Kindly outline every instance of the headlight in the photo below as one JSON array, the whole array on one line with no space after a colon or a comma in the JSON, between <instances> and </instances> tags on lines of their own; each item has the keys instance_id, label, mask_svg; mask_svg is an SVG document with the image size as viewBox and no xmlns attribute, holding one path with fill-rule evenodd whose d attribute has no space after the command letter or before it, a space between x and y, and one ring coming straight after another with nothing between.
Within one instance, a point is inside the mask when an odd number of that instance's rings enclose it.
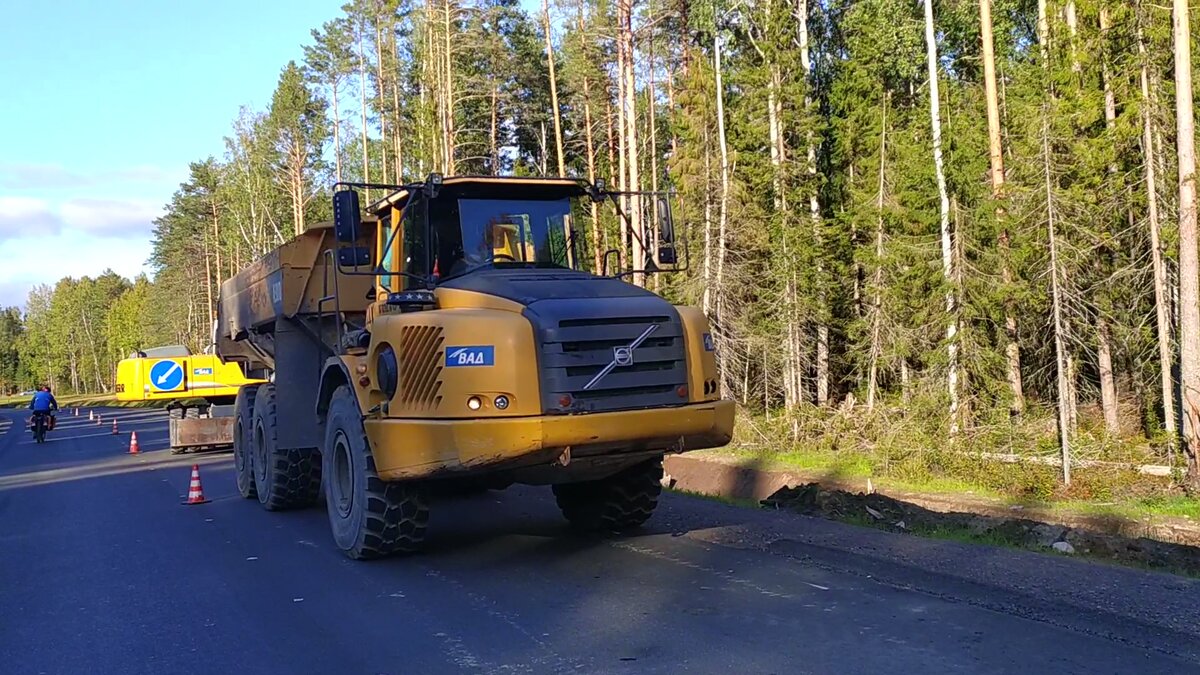
<instances>
[{"instance_id":1,"label":"headlight","mask_svg":"<svg viewBox=\"0 0 1200 675\"><path fill-rule=\"evenodd\" d=\"M389 400L396 394L398 375L398 364L394 350L388 345L384 344L377 355L377 368L376 379L377 385Z\"/></svg>"}]
</instances>

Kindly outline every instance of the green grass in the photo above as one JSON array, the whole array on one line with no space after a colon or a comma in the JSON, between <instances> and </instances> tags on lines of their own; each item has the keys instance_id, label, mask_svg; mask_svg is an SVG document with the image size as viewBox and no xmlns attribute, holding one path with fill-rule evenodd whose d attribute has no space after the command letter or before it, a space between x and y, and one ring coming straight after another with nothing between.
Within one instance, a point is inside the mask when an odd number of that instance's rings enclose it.
<instances>
[{"instance_id":1,"label":"green grass","mask_svg":"<svg viewBox=\"0 0 1200 675\"><path fill-rule=\"evenodd\" d=\"M1181 495L1164 495L1114 502L1093 502L1074 500L1050 503L1049 508L1092 515L1109 516L1130 519L1135 519L1151 516L1189 518L1200 521L1200 499L1192 498Z\"/></svg>"},{"instance_id":2,"label":"green grass","mask_svg":"<svg viewBox=\"0 0 1200 675\"><path fill-rule=\"evenodd\" d=\"M857 489L865 489L868 476L877 489L936 495L962 495L1030 508L1040 508L1067 514L1090 516L1100 515L1126 519L1185 517L1200 520L1200 500L1178 493L1167 479L1139 475L1135 473L1084 469L1077 470L1072 488L1065 490L1057 483L1057 469L1053 467L1000 463L941 453L914 454L899 461L867 452L785 451L773 452L760 449L731 446L711 454L734 459L739 465L775 471L799 472L815 482L846 484Z\"/></svg>"}]
</instances>

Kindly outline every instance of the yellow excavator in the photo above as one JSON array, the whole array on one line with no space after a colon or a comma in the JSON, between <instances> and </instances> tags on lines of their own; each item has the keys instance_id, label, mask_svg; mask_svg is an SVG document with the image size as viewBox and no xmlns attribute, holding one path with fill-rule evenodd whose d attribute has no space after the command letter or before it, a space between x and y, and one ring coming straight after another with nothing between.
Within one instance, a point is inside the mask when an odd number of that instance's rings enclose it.
<instances>
[{"instance_id":1,"label":"yellow excavator","mask_svg":"<svg viewBox=\"0 0 1200 675\"><path fill-rule=\"evenodd\" d=\"M658 502L664 454L726 445L733 434L734 403L721 399L713 341L706 316L694 307L676 306L618 274L585 270L594 261L586 227L593 204L606 203L625 221L649 223L632 235L651 255L645 274L683 267L666 194L620 194L580 180L433 176L422 182L404 185L337 184L333 196L334 222L311 227L222 283L216 341L217 355L264 383L242 385L236 397L233 442L238 490L270 511L310 506L323 494L336 546L351 558L374 558L417 548L425 537L431 488L459 482L550 484L566 520L583 530L623 531L646 522ZM363 210L358 195L364 188L386 195ZM631 218L628 205L641 203L645 218Z\"/></svg>"},{"instance_id":2,"label":"yellow excavator","mask_svg":"<svg viewBox=\"0 0 1200 675\"><path fill-rule=\"evenodd\" d=\"M216 353L194 354L185 346L177 345L139 350L117 364L115 394L118 401L165 401L170 419L169 426L170 447L174 452L203 448L229 446L233 441L233 404L241 386L261 383L266 380L247 378L238 364L224 362Z\"/></svg>"}]
</instances>

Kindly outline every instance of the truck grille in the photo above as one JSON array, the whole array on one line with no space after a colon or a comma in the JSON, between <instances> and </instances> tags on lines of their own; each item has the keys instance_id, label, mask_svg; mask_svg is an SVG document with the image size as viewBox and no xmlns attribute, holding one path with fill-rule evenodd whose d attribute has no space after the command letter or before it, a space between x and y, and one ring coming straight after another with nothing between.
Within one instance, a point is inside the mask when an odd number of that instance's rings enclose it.
<instances>
[{"instance_id":1,"label":"truck grille","mask_svg":"<svg viewBox=\"0 0 1200 675\"><path fill-rule=\"evenodd\" d=\"M391 405L392 411L425 411L436 410L441 400L439 393L442 382L440 376L442 370L441 361L443 342L442 328L433 326L404 326L401 331L399 341L396 347L399 369L397 394Z\"/></svg>"},{"instance_id":2,"label":"truck grille","mask_svg":"<svg viewBox=\"0 0 1200 675\"><path fill-rule=\"evenodd\" d=\"M679 397L678 388L687 383L686 360L681 326L677 316L659 315L653 316L560 319L554 328L541 331L541 378L544 409L549 413L592 412L667 406L686 403L686 398ZM606 367L614 362L617 350L626 348L644 334L641 343L629 353L633 363L617 365L601 376ZM570 396L570 405L563 409L564 394Z\"/></svg>"}]
</instances>

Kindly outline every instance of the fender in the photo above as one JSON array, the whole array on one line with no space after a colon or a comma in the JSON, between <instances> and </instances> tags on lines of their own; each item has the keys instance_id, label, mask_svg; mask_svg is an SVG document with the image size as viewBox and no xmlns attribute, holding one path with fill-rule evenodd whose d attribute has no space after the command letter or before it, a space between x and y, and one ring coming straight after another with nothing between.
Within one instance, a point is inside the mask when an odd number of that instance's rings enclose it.
<instances>
[{"instance_id":1,"label":"fender","mask_svg":"<svg viewBox=\"0 0 1200 675\"><path fill-rule=\"evenodd\" d=\"M330 402L335 391L341 386L349 386L355 393L357 398L358 393L352 383L349 367L342 356L335 355L328 358L323 366L315 411L318 420L323 425L326 419Z\"/></svg>"}]
</instances>

